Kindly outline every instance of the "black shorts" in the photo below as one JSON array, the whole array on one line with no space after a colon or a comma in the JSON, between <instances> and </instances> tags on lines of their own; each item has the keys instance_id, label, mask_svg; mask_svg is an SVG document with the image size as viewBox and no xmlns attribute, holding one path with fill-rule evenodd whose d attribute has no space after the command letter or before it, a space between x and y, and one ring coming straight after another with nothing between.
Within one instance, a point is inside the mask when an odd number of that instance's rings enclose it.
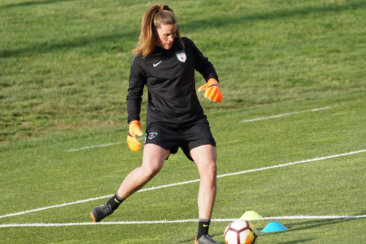
<instances>
[{"instance_id":1,"label":"black shorts","mask_svg":"<svg viewBox=\"0 0 366 244\"><path fill-rule=\"evenodd\" d=\"M193 160L190 154L190 150L194 148L199 146L209 144L215 146L217 145L211 133L209 124L206 120L202 120L198 122L188 126L178 127L179 128L167 126L159 123L155 123L146 129L146 133L145 144L152 143L161 146L162 148L170 150L170 153L174 154L178 152L179 146L183 151L189 160Z\"/></svg>"}]
</instances>

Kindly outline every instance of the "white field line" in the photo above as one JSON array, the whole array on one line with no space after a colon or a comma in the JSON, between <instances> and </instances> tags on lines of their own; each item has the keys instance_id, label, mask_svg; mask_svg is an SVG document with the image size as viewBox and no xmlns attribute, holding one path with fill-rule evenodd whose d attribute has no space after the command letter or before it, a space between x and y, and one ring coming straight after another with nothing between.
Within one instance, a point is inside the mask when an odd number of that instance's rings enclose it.
<instances>
[{"instance_id":1,"label":"white field line","mask_svg":"<svg viewBox=\"0 0 366 244\"><path fill-rule=\"evenodd\" d=\"M217 178L221 178L229 176L239 175L249 173L267 170L277 168L285 167L294 165L299 164L320 161L335 158L358 154L366 152L366 149L345 153L332 155L321 157L316 157L316 158L297 161L276 165L265 167L254 169L225 174L218 175ZM0 219L3 218L14 216L22 215L35 212L56 208L92 201L107 198L113 195L107 195L105 196L97 197L66 203L45 207L30 210L7 214L0 216ZM150 191L160 189L188 184L198 182L200 181L200 179L191 180L164 185L147 188L139 190L138 192Z\"/></svg>"},{"instance_id":2,"label":"white field line","mask_svg":"<svg viewBox=\"0 0 366 244\"><path fill-rule=\"evenodd\" d=\"M165 224L185 223L194 222L198 222L198 219L185 219L181 220L163 220L141 221L126 221L104 222L95 223L93 222L87 222L65 223L27 223L19 224L15 223L9 224L0 224L0 228L23 227L58 227L81 226L89 226L112 225L128 225ZM331 216L311 216L297 215L295 216L287 216L269 217L265 217L257 220L308 220L310 219L314 220L335 219L355 219L366 218L366 215L351 215L345 216L347 215ZM221 219L212 219L211 222L230 222L235 220L237 218L225 218Z\"/></svg>"},{"instance_id":3,"label":"white field line","mask_svg":"<svg viewBox=\"0 0 366 244\"><path fill-rule=\"evenodd\" d=\"M330 109L332 108L328 106L328 107L315 108L313 109L300 111L294 112L283 113L281 114L264 117L262 117L251 119L239 121L245 123L258 121L270 119L283 117L292 115L302 113L310 112L314 112L324 110Z\"/></svg>"},{"instance_id":4,"label":"white field line","mask_svg":"<svg viewBox=\"0 0 366 244\"><path fill-rule=\"evenodd\" d=\"M270 217L264 217L263 220L296 220L313 219L317 219L315 220L324 219L351 219L366 218L366 215L343 215L335 216L337 215L329 216L311 216L298 215L294 216L288 216Z\"/></svg>"},{"instance_id":5,"label":"white field line","mask_svg":"<svg viewBox=\"0 0 366 244\"><path fill-rule=\"evenodd\" d=\"M237 172L219 175L216 177L218 178L230 176L238 175L247 173L260 171L289 166L299 164L312 162L325 160L335 158L351 155L362 153L366 152L366 148L362 150L354 151L346 153L340 154L331 155L322 157L318 157L311 159L309 159L287 163L276 165L265 167L254 169Z\"/></svg>"},{"instance_id":6,"label":"white field line","mask_svg":"<svg viewBox=\"0 0 366 244\"><path fill-rule=\"evenodd\" d=\"M65 152L74 152L78 151L91 149L98 148L106 147L116 145L124 143L122 142L117 142L113 143L108 143L104 144L96 145L87 146L79 148L66 150Z\"/></svg>"}]
</instances>

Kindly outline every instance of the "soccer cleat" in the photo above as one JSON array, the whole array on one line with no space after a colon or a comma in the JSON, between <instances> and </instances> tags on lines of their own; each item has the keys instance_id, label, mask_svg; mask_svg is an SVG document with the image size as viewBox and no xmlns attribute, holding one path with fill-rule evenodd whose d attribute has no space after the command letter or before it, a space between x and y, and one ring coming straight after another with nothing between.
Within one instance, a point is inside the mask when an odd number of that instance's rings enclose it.
<instances>
[{"instance_id":1,"label":"soccer cleat","mask_svg":"<svg viewBox=\"0 0 366 244\"><path fill-rule=\"evenodd\" d=\"M197 241L197 236L195 239L195 244L221 244L223 243L217 242L211 239L209 235L202 235Z\"/></svg>"},{"instance_id":2,"label":"soccer cleat","mask_svg":"<svg viewBox=\"0 0 366 244\"><path fill-rule=\"evenodd\" d=\"M113 213L112 207L108 204L105 204L98 207L94 208L90 214L90 215L93 219L94 222L99 222L103 219L109 215Z\"/></svg>"}]
</instances>

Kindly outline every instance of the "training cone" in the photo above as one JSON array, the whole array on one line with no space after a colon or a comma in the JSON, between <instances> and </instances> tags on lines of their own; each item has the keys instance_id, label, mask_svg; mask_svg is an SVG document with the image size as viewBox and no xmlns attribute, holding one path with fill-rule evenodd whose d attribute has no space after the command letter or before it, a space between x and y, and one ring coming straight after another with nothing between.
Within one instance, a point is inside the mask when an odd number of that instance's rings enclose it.
<instances>
[{"instance_id":1,"label":"training cone","mask_svg":"<svg viewBox=\"0 0 366 244\"><path fill-rule=\"evenodd\" d=\"M288 228L284 226L280 223L276 221L274 221L269 223L268 223L265 227L261 232L267 233L270 232L275 232L284 231L288 229Z\"/></svg>"},{"instance_id":2,"label":"training cone","mask_svg":"<svg viewBox=\"0 0 366 244\"><path fill-rule=\"evenodd\" d=\"M248 220L246 221L255 220L259 220L264 218L256 212L254 211L246 211L241 217L240 219L243 220Z\"/></svg>"}]
</instances>

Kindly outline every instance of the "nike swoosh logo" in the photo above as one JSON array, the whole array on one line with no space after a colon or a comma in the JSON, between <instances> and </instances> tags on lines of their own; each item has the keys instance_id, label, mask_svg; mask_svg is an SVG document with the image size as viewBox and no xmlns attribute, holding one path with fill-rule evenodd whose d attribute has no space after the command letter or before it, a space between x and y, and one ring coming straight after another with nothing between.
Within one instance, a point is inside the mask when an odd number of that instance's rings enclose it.
<instances>
[{"instance_id":1,"label":"nike swoosh logo","mask_svg":"<svg viewBox=\"0 0 366 244\"><path fill-rule=\"evenodd\" d=\"M157 62L159 63L153 63L153 67L157 67L162 61Z\"/></svg>"}]
</instances>

